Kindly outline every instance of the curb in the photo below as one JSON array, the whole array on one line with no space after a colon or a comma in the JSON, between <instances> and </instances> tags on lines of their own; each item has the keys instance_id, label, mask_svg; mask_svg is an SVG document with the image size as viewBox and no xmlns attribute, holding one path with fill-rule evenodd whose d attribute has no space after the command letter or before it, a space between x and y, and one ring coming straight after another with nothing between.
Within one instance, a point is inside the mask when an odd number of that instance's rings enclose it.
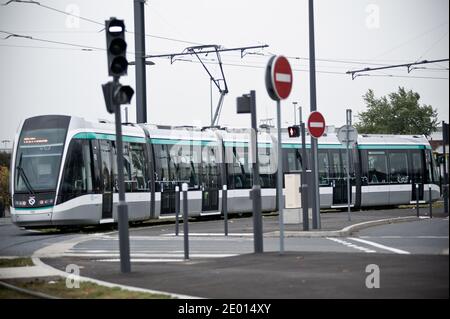
<instances>
[{"instance_id":1,"label":"curb","mask_svg":"<svg viewBox=\"0 0 450 319\"><path fill-rule=\"evenodd\" d=\"M87 238L73 238L66 241L48 246L35 251L31 258L34 264L42 267L53 272L56 276L60 276L64 278L71 276L71 280L74 275L71 273L66 272L53 267L43 262L40 258L64 257L61 253L79 243L85 241L92 240L99 235L94 235ZM78 276L79 282L89 282L109 288L118 287L124 290L138 292L167 295L173 298L184 299L202 299L201 297L185 295L162 291L135 287L95 279L90 277Z\"/></svg>"},{"instance_id":2,"label":"curb","mask_svg":"<svg viewBox=\"0 0 450 319\"><path fill-rule=\"evenodd\" d=\"M419 221L425 218L409 217L398 217L378 220L363 222L348 226L340 230L324 231L285 231L285 237L317 238L324 237L343 237L350 236L352 233L362 229L380 225L390 224L404 222ZM279 237L279 231L276 231L265 234L265 237Z\"/></svg>"}]
</instances>

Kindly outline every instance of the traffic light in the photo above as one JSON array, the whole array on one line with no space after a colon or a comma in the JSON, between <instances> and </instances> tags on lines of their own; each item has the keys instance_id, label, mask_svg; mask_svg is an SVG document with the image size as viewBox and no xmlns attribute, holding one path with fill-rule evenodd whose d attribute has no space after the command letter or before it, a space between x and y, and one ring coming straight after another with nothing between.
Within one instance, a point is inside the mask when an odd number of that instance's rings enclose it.
<instances>
[{"instance_id":1,"label":"traffic light","mask_svg":"<svg viewBox=\"0 0 450 319\"><path fill-rule=\"evenodd\" d=\"M288 134L290 138L295 137L299 137L300 135L300 127L296 125L294 126L292 126L288 127Z\"/></svg>"},{"instance_id":2,"label":"traffic light","mask_svg":"<svg viewBox=\"0 0 450 319\"><path fill-rule=\"evenodd\" d=\"M111 18L110 20L105 21L105 29L107 44L108 71L110 76L118 77L127 74L128 62L126 58L126 51L127 45L125 41L125 26L123 20L119 20L115 18Z\"/></svg>"},{"instance_id":3,"label":"traffic light","mask_svg":"<svg viewBox=\"0 0 450 319\"><path fill-rule=\"evenodd\" d=\"M134 90L130 86L126 85L127 86L123 86L118 82L111 81L102 85L103 92L106 106L107 110L111 114L115 112L116 106L123 104L130 104L131 99L134 94Z\"/></svg>"}]
</instances>

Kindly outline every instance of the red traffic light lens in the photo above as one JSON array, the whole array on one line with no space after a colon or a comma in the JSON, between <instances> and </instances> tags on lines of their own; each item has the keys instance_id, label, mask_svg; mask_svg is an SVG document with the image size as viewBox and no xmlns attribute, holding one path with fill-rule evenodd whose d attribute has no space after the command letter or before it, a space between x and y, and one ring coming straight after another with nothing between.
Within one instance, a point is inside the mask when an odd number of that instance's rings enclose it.
<instances>
[{"instance_id":1,"label":"red traffic light lens","mask_svg":"<svg viewBox=\"0 0 450 319\"><path fill-rule=\"evenodd\" d=\"M126 50L127 46L126 42L122 39L121 38L117 38L117 39L112 40L109 47L109 50L112 54L117 55L124 53Z\"/></svg>"},{"instance_id":2,"label":"red traffic light lens","mask_svg":"<svg viewBox=\"0 0 450 319\"><path fill-rule=\"evenodd\" d=\"M116 75L120 75L127 71L128 66L128 62L124 57L120 56L115 58L114 58L111 64L110 70L112 70L110 71Z\"/></svg>"}]
</instances>

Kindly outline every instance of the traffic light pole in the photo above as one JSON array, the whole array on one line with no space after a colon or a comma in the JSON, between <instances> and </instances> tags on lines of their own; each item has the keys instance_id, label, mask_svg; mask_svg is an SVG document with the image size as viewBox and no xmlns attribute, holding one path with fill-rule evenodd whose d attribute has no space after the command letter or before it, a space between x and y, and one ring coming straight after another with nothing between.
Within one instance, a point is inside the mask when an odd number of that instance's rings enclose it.
<instances>
[{"instance_id":1,"label":"traffic light pole","mask_svg":"<svg viewBox=\"0 0 450 319\"><path fill-rule=\"evenodd\" d=\"M130 258L129 232L128 227L128 208L125 199L124 174L123 147L122 137L121 116L120 104L114 103L115 109L116 144L117 158L118 182L119 197L118 210L119 245L121 268L122 273L128 273L131 271ZM118 83L120 77L114 77L114 82Z\"/></svg>"},{"instance_id":2,"label":"traffic light pole","mask_svg":"<svg viewBox=\"0 0 450 319\"><path fill-rule=\"evenodd\" d=\"M349 135L350 133L348 128L347 130L346 137L347 141L346 145L347 159L347 193L348 213L348 221L351 221L351 194L350 173L350 158L349 139L350 139ZM346 112L346 123L348 127L349 128L352 124L352 113L351 109L347 109Z\"/></svg>"},{"instance_id":3,"label":"traffic light pole","mask_svg":"<svg viewBox=\"0 0 450 319\"><path fill-rule=\"evenodd\" d=\"M144 8L145 0L134 0L134 18L135 40L135 55L136 101L136 119L137 123L147 123L146 79L146 72L145 49L145 21Z\"/></svg>"},{"instance_id":4,"label":"traffic light pole","mask_svg":"<svg viewBox=\"0 0 450 319\"><path fill-rule=\"evenodd\" d=\"M319 186L318 163L318 139L311 137L312 171L313 174L312 179L312 199L313 197L312 207L313 229L321 229L320 210L320 197ZM314 13L313 0L309 0L309 44L310 84L310 111L312 112L317 110L316 92L316 80L315 73L316 75L315 60L314 25Z\"/></svg>"}]
</instances>

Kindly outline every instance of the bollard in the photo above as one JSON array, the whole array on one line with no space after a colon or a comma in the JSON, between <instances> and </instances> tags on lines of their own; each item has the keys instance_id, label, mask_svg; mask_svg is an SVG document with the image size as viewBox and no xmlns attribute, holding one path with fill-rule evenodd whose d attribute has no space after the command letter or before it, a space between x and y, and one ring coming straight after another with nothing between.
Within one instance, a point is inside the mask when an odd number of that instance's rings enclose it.
<instances>
[{"instance_id":1,"label":"bollard","mask_svg":"<svg viewBox=\"0 0 450 319\"><path fill-rule=\"evenodd\" d=\"M223 185L222 190L222 207L224 219L224 232L225 236L228 236L228 221L227 202L227 185Z\"/></svg>"},{"instance_id":2,"label":"bollard","mask_svg":"<svg viewBox=\"0 0 450 319\"><path fill-rule=\"evenodd\" d=\"M416 183L416 205L417 217L421 216L420 215L419 208L419 185L420 184Z\"/></svg>"},{"instance_id":3,"label":"bollard","mask_svg":"<svg viewBox=\"0 0 450 319\"><path fill-rule=\"evenodd\" d=\"M308 204L309 206L308 199L308 185L307 183L303 183L301 189L302 206L303 222L303 229L304 231L308 231L309 229L309 214L308 209L309 211Z\"/></svg>"},{"instance_id":4,"label":"bollard","mask_svg":"<svg viewBox=\"0 0 450 319\"><path fill-rule=\"evenodd\" d=\"M188 227L188 193L188 184L183 182L182 186L183 198L183 222L184 242L184 259L187 260L189 259L189 248Z\"/></svg>"},{"instance_id":5,"label":"bollard","mask_svg":"<svg viewBox=\"0 0 450 319\"><path fill-rule=\"evenodd\" d=\"M178 236L179 234L179 223L180 205L180 191L179 186L176 186L175 189L175 228L175 235Z\"/></svg>"},{"instance_id":6,"label":"bollard","mask_svg":"<svg viewBox=\"0 0 450 319\"><path fill-rule=\"evenodd\" d=\"M428 186L429 192L429 215L431 219L432 217L432 196L431 185Z\"/></svg>"}]
</instances>

